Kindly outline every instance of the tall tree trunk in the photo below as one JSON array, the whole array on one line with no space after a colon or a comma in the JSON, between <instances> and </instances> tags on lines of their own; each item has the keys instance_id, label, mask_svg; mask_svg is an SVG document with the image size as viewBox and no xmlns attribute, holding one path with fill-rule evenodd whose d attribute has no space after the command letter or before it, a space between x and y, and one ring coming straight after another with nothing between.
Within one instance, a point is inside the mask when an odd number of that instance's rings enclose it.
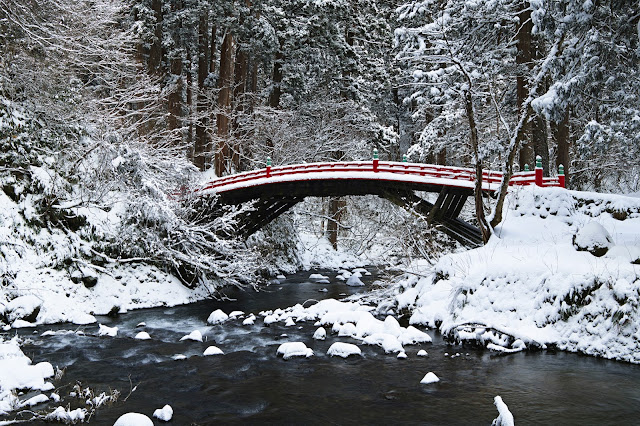
<instances>
[{"instance_id":1,"label":"tall tree trunk","mask_svg":"<svg viewBox=\"0 0 640 426\"><path fill-rule=\"evenodd\" d=\"M194 108L193 101L193 80L192 69L193 71L191 53L190 49L187 49L187 59L186 82L186 115L188 122L186 141L188 153L188 157L193 161L194 146L193 141Z\"/></svg>"},{"instance_id":2,"label":"tall tree trunk","mask_svg":"<svg viewBox=\"0 0 640 426\"><path fill-rule=\"evenodd\" d=\"M437 152L436 157L436 164L439 165L446 165L446 148L442 148L441 150Z\"/></svg>"},{"instance_id":3,"label":"tall tree trunk","mask_svg":"<svg viewBox=\"0 0 640 426\"><path fill-rule=\"evenodd\" d=\"M152 0L152 7L156 22L154 28L154 37L152 45L150 47L148 64L148 68L151 73L161 73L163 60L162 41L163 27L162 0Z\"/></svg>"},{"instance_id":4,"label":"tall tree trunk","mask_svg":"<svg viewBox=\"0 0 640 426\"><path fill-rule=\"evenodd\" d=\"M268 105L272 108L278 108L279 106L281 94L281 85L283 76L282 73L282 65L284 58L282 51L281 52L282 47L280 47L276 53L273 66L272 77L272 87L271 92L269 96Z\"/></svg>"},{"instance_id":5,"label":"tall tree trunk","mask_svg":"<svg viewBox=\"0 0 640 426\"><path fill-rule=\"evenodd\" d=\"M215 171L217 176L221 176L229 171L227 164L230 156L228 141L229 137L229 126L231 111L232 87L234 82L233 37L231 33L227 32L222 42L220 57L220 70L219 85L218 104L219 112L217 116L217 127L218 145L215 155Z\"/></svg>"},{"instance_id":6,"label":"tall tree trunk","mask_svg":"<svg viewBox=\"0 0 640 426\"><path fill-rule=\"evenodd\" d=\"M518 14L519 22L518 32L516 37L517 41L517 53L516 57L517 71L517 103L518 107L522 106L529 93L527 77L529 75L533 65L532 48L532 27L530 5L528 1L524 1L519 5L520 9ZM524 123L521 135L519 155L519 162L520 170L524 170L525 164L534 167L534 145L527 139L531 129L528 121Z\"/></svg>"},{"instance_id":7,"label":"tall tree trunk","mask_svg":"<svg viewBox=\"0 0 640 426\"><path fill-rule=\"evenodd\" d=\"M239 116L244 110L245 99L244 96L246 89L248 70L248 58L244 49L238 48L237 50L235 66L234 72L235 76L235 84L233 96L235 101L234 110L235 117L233 121L233 128L235 132L239 125L238 121L240 117ZM231 161L236 170L239 170L240 164L240 153L241 147L239 143L236 143L233 148Z\"/></svg>"},{"instance_id":8,"label":"tall tree trunk","mask_svg":"<svg viewBox=\"0 0 640 426\"><path fill-rule=\"evenodd\" d=\"M194 153L194 163L200 170L204 171L208 165L206 159L210 149L210 144L207 132L208 119L207 113L205 81L209 71L209 36L207 11L201 12L199 21L198 36L198 91L196 109L197 116L196 121Z\"/></svg>"},{"instance_id":9,"label":"tall tree trunk","mask_svg":"<svg viewBox=\"0 0 640 426\"><path fill-rule=\"evenodd\" d=\"M540 156L542 160L543 172L544 176L549 176L549 151L548 140L547 123L544 117L536 113L532 120L532 140L535 157Z\"/></svg>"},{"instance_id":10,"label":"tall tree trunk","mask_svg":"<svg viewBox=\"0 0 640 426\"><path fill-rule=\"evenodd\" d=\"M327 236L330 243L336 251L338 247L338 238L340 226L340 221L342 217L343 210L346 205L346 201L340 197L330 197L329 202L328 210L327 231Z\"/></svg>"},{"instance_id":11,"label":"tall tree trunk","mask_svg":"<svg viewBox=\"0 0 640 426\"><path fill-rule=\"evenodd\" d=\"M177 56L171 59L171 65L170 69L172 86L168 98L168 110L169 114L168 121L169 130L174 130L180 128L181 124L182 108L182 100L184 85L182 72L183 66L183 62L181 56Z\"/></svg>"},{"instance_id":12,"label":"tall tree trunk","mask_svg":"<svg viewBox=\"0 0 640 426\"><path fill-rule=\"evenodd\" d=\"M550 126L551 126L552 136L556 143L557 149L556 164L556 170L561 164L564 167L565 181L567 185L569 183L570 167L570 142L569 135L570 137L569 120L569 109L567 108L562 120L558 123L551 121Z\"/></svg>"}]
</instances>

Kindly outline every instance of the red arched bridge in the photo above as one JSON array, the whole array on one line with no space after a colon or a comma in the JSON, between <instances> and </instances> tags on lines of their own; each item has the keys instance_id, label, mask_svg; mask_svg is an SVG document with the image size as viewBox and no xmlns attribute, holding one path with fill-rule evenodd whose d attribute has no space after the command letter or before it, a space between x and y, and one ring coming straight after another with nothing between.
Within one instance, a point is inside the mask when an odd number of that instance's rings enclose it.
<instances>
[{"instance_id":1,"label":"red arched bridge","mask_svg":"<svg viewBox=\"0 0 640 426\"><path fill-rule=\"evenodd\" d=\"M253 208L240 218L237 233L248 236L272 221L308 196L378 195L402 207L425 217L428 222L458 241L469 246L482 245L482 237L478 228L457 218L469 196L473 194L475 182L475 169L468 168L401 162L379 161L374 153L374 161L360 161L300 164L272 167L269 158L265 168L212 179L194 192L196 196L217 195L217 203L223 205L238 205L253 201ZM509 185L530 185L564 187L564 177L562 169L557 177L548 178L542 176L542 167L538 167L533 171L514 173ZM483 171L482 188L488 195L498 191L504 174L494 171ZM428 202L416 192L430 192L439 194L435 203Z\"/></svg>"}]
</instances>

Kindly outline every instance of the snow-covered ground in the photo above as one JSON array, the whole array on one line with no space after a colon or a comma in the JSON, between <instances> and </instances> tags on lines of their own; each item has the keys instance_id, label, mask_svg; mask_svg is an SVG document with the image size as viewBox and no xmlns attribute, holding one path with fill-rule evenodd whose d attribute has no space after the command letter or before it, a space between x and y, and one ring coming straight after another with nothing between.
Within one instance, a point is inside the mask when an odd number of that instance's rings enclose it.
<instances>
[{"instance_id":1,"label":"snow-covered ground","mask_svg":"<svg viewBox=\"0 0 640 426\"><path fill-rule=\"evenodd\" d=\"M487 245L478 249L447 255L441 258L434 267L415 265L422 275L408 275L397 284L393 304L388 299L382 305L410 312L410 323L437 327L453 339L477 341L494 349L508 351L520 350L526 346L544 347L552 344L561 349L614 359L640 363L640 264L640 200L636 198L580 192L551 188L525 187L510 195L505 219ZM610 247L604 256L599 257L586 250L594 247L583 247L599 240Z\"/></svg>"}]
</instances>

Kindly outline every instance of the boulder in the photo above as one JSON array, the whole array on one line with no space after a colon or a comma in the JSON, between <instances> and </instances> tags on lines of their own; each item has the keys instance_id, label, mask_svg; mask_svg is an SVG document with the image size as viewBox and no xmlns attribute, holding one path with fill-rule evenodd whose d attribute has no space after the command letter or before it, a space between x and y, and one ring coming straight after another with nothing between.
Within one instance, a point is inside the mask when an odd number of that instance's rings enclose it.
<instances>
[{"instance_id":1,"label":"boulder","mask_svg":"<svg viewBox=\"0 0 640 426\"><path fill-rule=\"evenodd\" d=\"M573 238L573 244L577 251L587 251L597 257L600 257L606 254L609 248L613 246L613 241L610 235L607 231L601 224L591 221L577 231Z\"/></svg>"}]
</instances>

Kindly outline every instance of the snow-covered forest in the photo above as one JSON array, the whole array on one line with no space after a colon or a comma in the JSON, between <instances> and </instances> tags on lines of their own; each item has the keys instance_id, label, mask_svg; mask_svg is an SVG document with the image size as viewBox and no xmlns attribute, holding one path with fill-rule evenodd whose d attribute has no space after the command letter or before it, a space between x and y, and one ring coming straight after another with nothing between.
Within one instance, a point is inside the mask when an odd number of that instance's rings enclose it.
<instances>
[{"instance_id":1,"label":"snow-covered forest","mask_svg":"<svg viewBox=\"0 0 640 426\"><path fill-rule=\"evenodd\" d=\"M0 6L0 321L5 330L64 322L83 325L96 323L96 316L123 313L130 309L183 304L214 297L227 285L254 291L280 275L317 267L348 270L333 278L347 280L356 266L375 265L390 273L377 282L376 290L332 307L335 320L323 322L336 331L347 322L359 326L365 304L374 314L405 316L412 325L436 329L452 342L473 341L501 353L551 347L640 364L640 200L640 7L637 0L254 0L236 1L170 0L3 0ZM183 196L205 179L276 165L332 161L369 160L375 148L382 159L503 171L506 182L494 197L483 197L480 184L461 216L481 229L486 245L471 251L426 225L426 221L374 196L309 198L247 239L233 234L243 207L224 207L214 218L204 214L217 200ZM538 156L546 177L564 171L568 190L544 188L507 189L510 175L534 167ZM321 319L328 314L316 305L263 313L272 323ZM16 410L15 388L0 375L0 413ZM387 352L406 353L401 345L419 343L399 335L370 340ZM344 335L365 340L375 332L394 334L387 328L359 328ZM15 342L0 342L0 363L21 351ZM54 373L41 367L43 378Z\"/></svg>"}]
</instances>

